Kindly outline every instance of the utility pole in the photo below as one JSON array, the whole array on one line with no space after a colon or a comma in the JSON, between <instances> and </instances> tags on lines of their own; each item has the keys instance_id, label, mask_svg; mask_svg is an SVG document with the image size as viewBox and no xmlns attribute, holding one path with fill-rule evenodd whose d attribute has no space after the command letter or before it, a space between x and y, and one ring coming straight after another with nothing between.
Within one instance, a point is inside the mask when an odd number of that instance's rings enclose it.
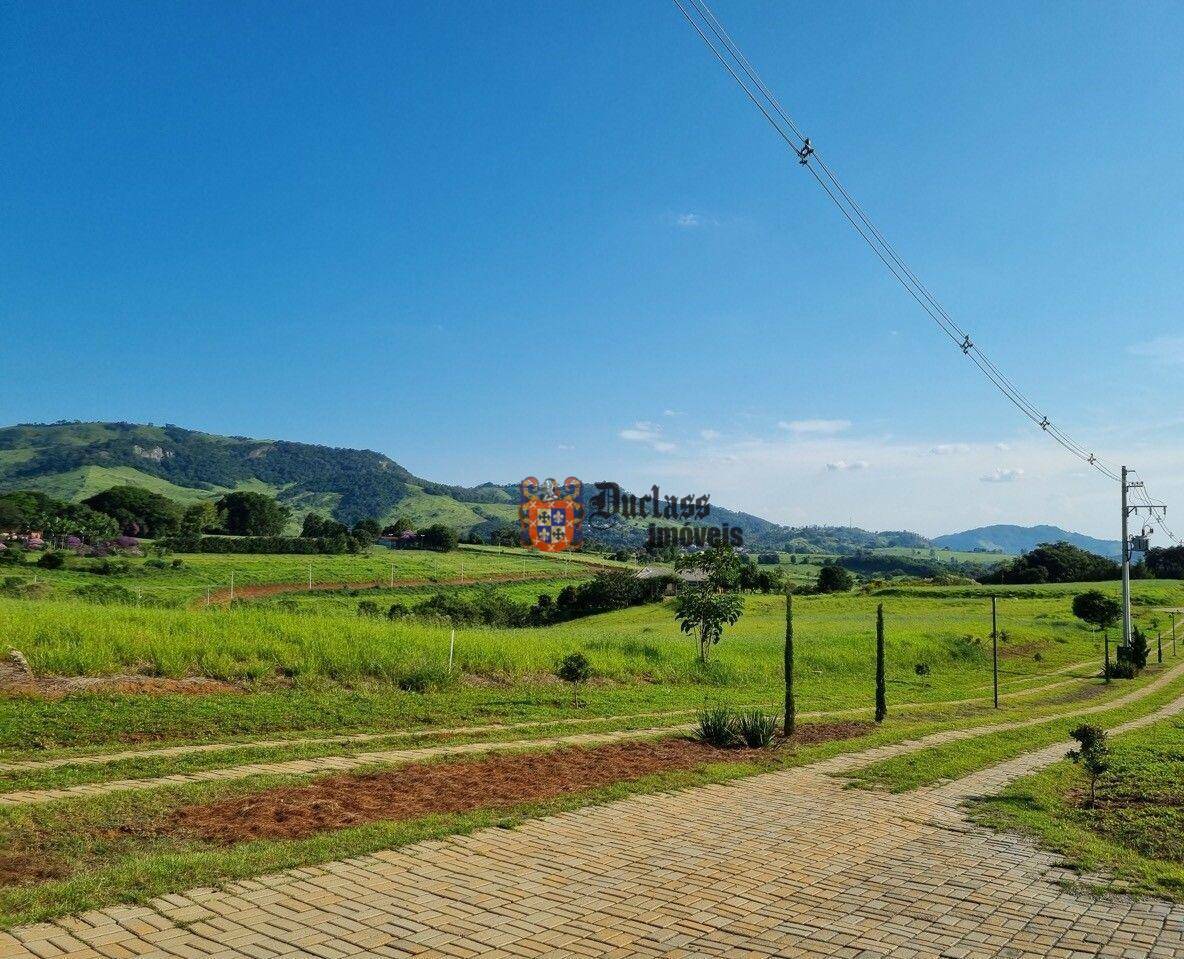
<instances>
[{"instance_id":1,"label":"utility pole","mask_svg":"<svg viewBox=\"0 0 1184 959\"><path fill-rule=\"evenodd\" d=\"M1122 614L1123 646L1129 648L1131 640L1131 618L1129 569L1130 565L1129 517L1130 511L1128 504L1128 492L1129 486L1127 478L1128 471L1125 465L1121 467L1121 492L1122 514L1121 534L1122 554L1122 569L1121 574L1122 588Z\"/></svg>"},{"instance_id":2,"label":"utility pole","mask_svg":"<svg viewBox=\"0 0 1184 959\"><path fill-rule=\"evenodd\" d=\"M1143 482L1128 481L1128 469L1123 465L1121 473L1122 535L1122 610L1123 646L1130 648L1132 629L1130 593L1130 561L1132 552L1137 551L1145 552L1148 548L1148 538L1146 530L1137 536L1131 536L1129 529L1129 517L1141 510L1147 510L1153 517L1157 510L1162 514L1166 513L1166 505L1149 503L1136 505L1129 504L1128 490L1144 488Z\"/></svg>"},{"instance_id":3,"label":"utility pole","mask_svg":"<svg viewBox=\"0 0 1184 959\"><path fill-rule=\"evenodd\" d=\"M991 633L992 639L993 661L993 692L994 708L999 708L999 687L998 664L998 644L996 596L991 595L992 629Z\"/></svg>"}]
</instances>

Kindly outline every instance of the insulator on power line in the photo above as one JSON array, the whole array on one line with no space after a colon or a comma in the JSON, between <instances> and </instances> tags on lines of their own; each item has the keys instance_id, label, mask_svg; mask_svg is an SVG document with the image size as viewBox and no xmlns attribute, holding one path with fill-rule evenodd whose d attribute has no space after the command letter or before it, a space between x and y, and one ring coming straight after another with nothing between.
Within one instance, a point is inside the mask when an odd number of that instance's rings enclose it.
<instances>
[{"instance_id":1,"label":"insulator on power line","mask_svg":"<svg viewBox=\"0 0 1184 959\"><path fill-rule=\"evenodd\" d=\"M1047 431L1051 425L1051 423L1046 415L1038 425L1039 425L1041 429Z\"/></svg>"},{"instance_id":2,"label":"insulator on power line","mask_svg":"<svg viewBox=\"0 0 1184 959\"><path fill-rule=\"evenodd\" d=\"M1088 457L1087 461L1091 466L1096 462L1097 456L1091 453Z\"/></svg>"},{"instance_id":3,"label":"insulator on power line","mask_svg":"<svg viewBox=\"0 0 1184 959\"><path fill-rule=\"evenodd\" d=\"M966 334L960 346L963 353L968 355L970 350L974 346L968 333Z\"/></svg>"},{"instance_id":4,"label":"insulator on power line","mask_svg":"<svg viewBox=\"0 0 1184 959\"><path fill-rule=\"evenodd\" d=\"M796 150L799 160L800 165L807 165L810 157L815 152L813 147L809 138L805 138L801 148Z\"/></svg>"}]
</instances>

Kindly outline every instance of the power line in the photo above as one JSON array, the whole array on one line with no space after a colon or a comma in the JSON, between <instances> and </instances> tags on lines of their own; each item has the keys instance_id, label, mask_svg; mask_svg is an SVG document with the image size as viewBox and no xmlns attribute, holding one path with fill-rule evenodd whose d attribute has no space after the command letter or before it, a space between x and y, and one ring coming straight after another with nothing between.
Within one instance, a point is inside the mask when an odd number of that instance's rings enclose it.
<instances>
[{"instance_id":1,"label":"power line","mask_svg":"<svg viewBox=\"0 0 1184 959\"><path fill-rule=\"evenodd\" d=\"M1120 481L1118 471L1052 423L1048 416L975 344L970 334L955 321L885 237L786 111L712 11L706 0L672 0L676 6L704 43L790 149L881 262L940 329L999 391L1024 415L1066 450L1113 481Z\"/></svg>"}]
</instances>

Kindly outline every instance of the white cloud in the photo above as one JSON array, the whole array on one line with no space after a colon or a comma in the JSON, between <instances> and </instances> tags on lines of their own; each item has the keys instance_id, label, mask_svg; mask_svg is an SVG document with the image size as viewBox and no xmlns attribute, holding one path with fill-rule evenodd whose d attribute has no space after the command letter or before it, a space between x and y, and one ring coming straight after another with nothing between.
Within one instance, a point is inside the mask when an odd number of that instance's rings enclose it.
<instances>
[{"instance_id":1,"label":"white cloud","mask_svg":"<svg viewBox=\"0 0 1184 959\"><path fill-rule=\"evenodd\" d=\"M639 421L634 423L632 427L621 430L618 434L620 438L633 442L648 443L653 449L659 452L672 452L677 448L675 444L662 438L661 427L657 424L647 421Z\"/></svg>"},{"instance_id":2,"label":"white cloud","mask_svg":"<svg viewBox=\"0 0 1184 959\"><path fill-rule=\"evenodd\" d=\"M681 411L670 409L665 409L662 414L667 417L673 417L682 415Z\"/></svg>"},{"instance_id":3,"label":"white cloud","mask_svg":"<svg viewBox=\"0 0 1184 959\"><path fill-rule=\"evenodd\" d=\"M865 460L848 461L840 459L826 464L827 471L837 471L860 470L868 468L870 464Z\"/></svg>"},{"instance_id":4,"label":"white cloud","mask_svg":"<svg viewBox=\"0 0 1184 959\"><path fill-rule=\"evenodd\" d=\"M707 441L713 441L719 439L721 435L718 431L711 429L702 429L699 434L701 438Z\"/></svg>"},{"instance_id":5,"label":"white cloud","mask_svg":"<svg viewBox=\"0 0 1184 959\"><path fill-rule=\"evenodd\" d=\"M990 483L1009 483L1016 482L1022 479L1025 471L1019 468L996 468L990 473L980 477L980 481Z\"/></svg>"},{"instance_id":6,"label":"white cloud","mask_svg":"<svg viewBox=\"0 0 1184 959\"><path fill-rule=\"evenodd\" d=\"M621 430L618 435L624 439L637 442L651 442L657 440L661 432L660 426L648 421L638 421L630 428Z\"/></svg>"},{"instance_id":7,"label":"white cloud","mask_svg":"<svg viewBox=\"0 0 1184 959\"><path fill-rule=\"evenodd\" d=\"M676 218L676 225L684 229L689 229L699 227L703 222L702 215L691 212L679 214Z\"/></svg>"},{"instance_id":8,"label":"white cloud","mask_svg":"<svg viewBox=\"0 0 1184 959\"><path fill-rule=\"evenodd\" d=\"M937 456L969 453L971 449L970 445L965 443L937 444L929 450L929 454Z\"/></svg>"},{"instance_id":9,"label":"white cloud","mask_svg":"<svg viewBox=\"0 0 1184 959\"><path fill-rule=\"evenodd\" d=\"M777 423L778 428L797 434L832 434L844 431L852 425L849 420L841 419L808 419L804 420L782 421Z\"/></svg>"},{"instance_id":10,"label":"white cloud","mask_svg":"<svg viewBox=\"0 0 1184 959\"><path fill-rule=\"evenodd\" d=\"M1132 355L1151 358L1165 365L1184 365L1184 336L1163 335L1144 342L1132 344L1126 350Z\"/></svg>"},{"instance_id":11,"label":"white cloud","mask_svg":"<svg viewBox=\"0 0 1184 959\"><path fill-rule=\"evenodd\" d=\"M560 451L570 451L575 449L575 447L571 445L565 444L559 444L556 448Z\"/></svg>"},{"instance_id":12,"label":"white cloud","mask_svg":"<svg viewBox=\"0 0 1184 959\"><path fill-rule=\"evenodd\" d=\"M1011 447L1008 443L1000 442L995 444L995 449L1005 452L1010 451Z\"/></svg>"}]
</instances>

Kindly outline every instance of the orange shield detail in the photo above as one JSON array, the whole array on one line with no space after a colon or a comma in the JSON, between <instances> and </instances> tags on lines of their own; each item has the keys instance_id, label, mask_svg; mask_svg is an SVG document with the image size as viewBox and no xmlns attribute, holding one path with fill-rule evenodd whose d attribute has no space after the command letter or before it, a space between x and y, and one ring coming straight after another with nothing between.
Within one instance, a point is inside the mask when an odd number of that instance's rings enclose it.
<instances>
[{"instance_id":1,"label":"orange shield detail","mask_svg":"<svg viewBox=\"0 0 1184 959\"><path fill-rule=\"evenodd\" d=\"M528 525L527 529L532 547L545 552L557 552L567 549L574 539L575 519L575 511L571 502L563 500L543 501L539 500L528 503L527 510Z\"/></svg>"}]
</instances>

